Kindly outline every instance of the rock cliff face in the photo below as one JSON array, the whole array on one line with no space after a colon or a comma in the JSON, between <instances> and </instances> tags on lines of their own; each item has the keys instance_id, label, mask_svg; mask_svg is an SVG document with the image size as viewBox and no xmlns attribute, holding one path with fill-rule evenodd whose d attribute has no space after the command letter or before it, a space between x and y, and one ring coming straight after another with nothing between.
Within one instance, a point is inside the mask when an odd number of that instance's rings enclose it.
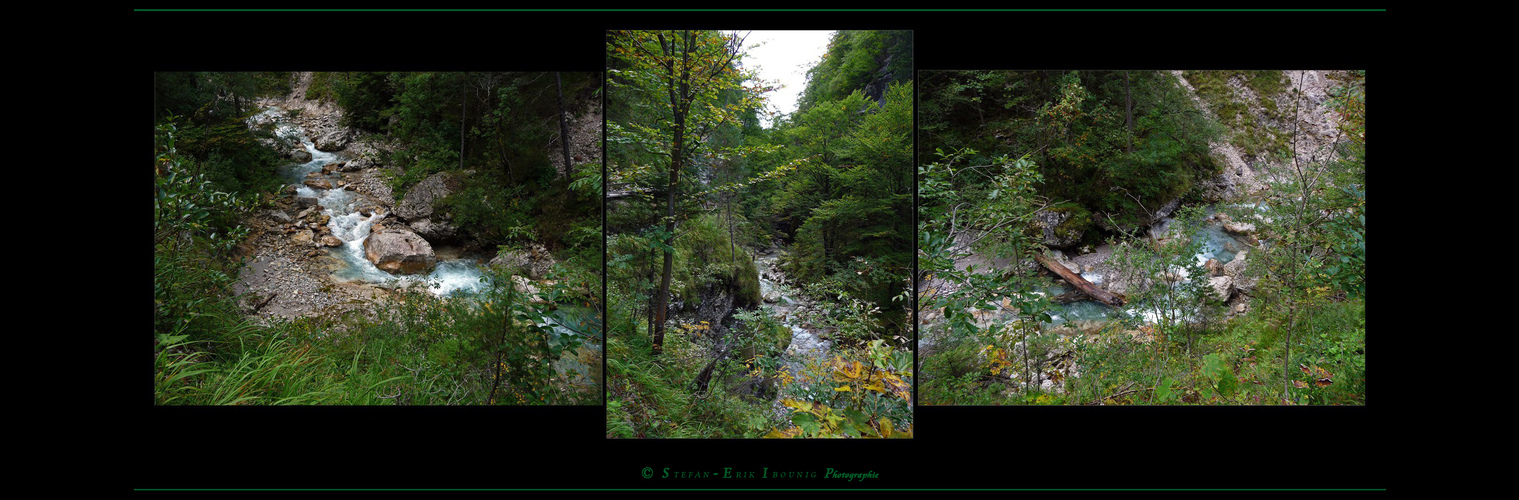
<instances>
[{"instance_id":1,"label":"rock cliff face","mask_svg":"<svg viewBox=\"0 0 1519 500\"><path fill-rule=\"evenodd\" d=\"M1288 145L1294 147L1299 164L1319 164L1338 157L1332 145L1342 138L1338 119L1330 101L1330 90L1341 84L1334 81L1343 75L1342 71L1305 70L1282 72L1288 83L1283 92L1273 95L1258 95L1238 76L1227 82L1234 98L1246 104L1252 115L1254 126L1270 128L1288 139ZM1251 156L1225 139L1210 145L1214 158L1223 164L1223 171L1214 178L1199 184L1200 193L1209 201L1229 201L1256 194L1266 189L1273 167L1291 167L1293 157ZM1205 112L1212 113L1180 71L1173 71L1180 84L1191 93L1195 103ZM1273 106L1285 119L1274 118L1265 110Z\"/></svg>"},{"instance_id":2,"label":"rock cliff face","mask_svg":"<svg viewBox=\"0 0 1519 500\"><path fill-rule=\"evenodd\" d=\"M603 121L599 99L588 99L583 108L571 114L567 121L570 132L569 142L572 165L594 164L599 166L602 160L601 133ZM548 152L549 160L556 170L558 176L564 176L565 168L562 152L556 143Z\"/></svg>"}]
</instances>

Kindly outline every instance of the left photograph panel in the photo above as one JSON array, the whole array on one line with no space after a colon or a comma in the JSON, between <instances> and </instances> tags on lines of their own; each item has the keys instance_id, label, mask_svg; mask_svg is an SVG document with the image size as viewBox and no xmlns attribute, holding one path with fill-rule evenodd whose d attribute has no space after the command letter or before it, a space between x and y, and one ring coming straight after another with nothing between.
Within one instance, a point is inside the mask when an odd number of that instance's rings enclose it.
<instances>
[{"instance_id":1,"label":"left photograph panel","mask_svg":"<svg viewBox=\"0 0 1519 500\"><path fill-rule=\"evenodd\" d=\"M155 405L601 405L603 364L602 73L598 72L162 72L153 74L155 196L154 243Z\"/></svg>"}]
</instances>

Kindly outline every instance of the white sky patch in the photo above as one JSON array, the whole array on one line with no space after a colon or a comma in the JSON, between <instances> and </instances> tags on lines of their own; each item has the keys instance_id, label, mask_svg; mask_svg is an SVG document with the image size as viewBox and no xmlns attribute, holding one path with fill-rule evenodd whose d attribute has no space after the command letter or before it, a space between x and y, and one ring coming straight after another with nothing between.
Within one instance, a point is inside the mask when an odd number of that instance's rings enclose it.
<instances>
[{"instance_id":1,"label":"white sky patch","mask_svg":"<svg viewBox=\"0 0 1519 500\"><path fill-rule=\"evenodd\" d=\"M750 31L743 44L748 53L743 61L744 67L757 69L758 77L765 82L779 87L776 91L769 93L765 112L760 113L761 124L769 128L773 121L769 113L789 114L796 111L799 98L806 85L806 72L820 61L834 32L830 31Z\"/></svg>"}]
</instances>

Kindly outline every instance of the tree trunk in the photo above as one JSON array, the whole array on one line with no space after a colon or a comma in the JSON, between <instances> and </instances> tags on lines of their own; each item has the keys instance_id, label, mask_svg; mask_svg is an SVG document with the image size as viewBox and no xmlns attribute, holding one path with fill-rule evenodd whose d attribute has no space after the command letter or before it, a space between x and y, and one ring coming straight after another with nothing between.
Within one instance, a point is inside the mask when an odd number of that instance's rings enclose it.
<instances>
[{"instance_id":1,"label":"tree trunk","mask_svg":"<svg viewBox=\"0 0 1519 500\"><path fill-rule=\"evenodd\" d=\"M514 175L511 162L506 150L503 135L504 133L498 123L496 136L498 144L498 151L502 161L503 166L508 176L509 185L515 185Z\"/></svg>"},{"instance_id":2,"label":"tree trunk","mask_svg":"<svg viewBox=\"0 0 1519 500\"><path fill-rule=\"evenodd\" d=\"M1129 71L1125 71L1125 98L1126 104L1125 123L1127 130L1127 148L1126 152L1132 153L1133 149L1133 135L1134 137L1133 127L1132 107L1133 107L1130 89L1130 76Z\"/></svg>"},{"instance_id":3,"label":"tree trunk","mask_svg":"<svg viewBox=\"0 0 1519 500\"><path fill-rule=\"evenodd\" d=\"M467 88L461 89L461 112L459 162L459 169L463 170L464 166L465 130L466 130L465 123L467 115L467 100L468 95ZM461 86L467 86L467 83L461 83Z\"/></svg>"},{"instance_id":4,"label":"tree trunk","mask_svg":"<svg viewBox=\"0 0 1519 500\"><path fill-rule=\"evenodd\" d=\"M686 116L684 106L688 85L688 67L691 36L687 31L684 41L680 75L676 71L676 65L673 60L667 67L668 80L667 84L669 101L672 109L673 121L672 133L673 137L669 168L669 182L666 193L665 249L659 290L653 300L655 311L652 354L657 356L662 353L669 294L673 271L675 216L675 195L678 188L679 175L683 166L685 122ZM673 40L667 49L673 53L677 48Z\"/></svg>"},{"instance_id":5,"label":"tree trunk","mask_svg":"<svg viewBox=\"0 0 1519 500\"><path fill-rule=\"evenodd\" d=\"M559 113L559 122L561 134L560 140L562 148L564 171L564 178L567 182L570 176L571 164L571 159L569 145L569 134L562 88L562 80L559 72L555 72L558 107Z\"/></svg>"},{"instance_id":6,"label":"tree trunk","mask_svg":"<svg viewBox=\"0 0 1519 500\"><path fill-rule=\"evenodd\" d=\"M1035 254L1035 259L1042 265L1092 298L1111 306L1120 306L1124 304L1124 299L1120 296L1102 289L1084 279L1079 275L1070 271L1062 265L1045 256Z\"/></svg>"}]
</instances>

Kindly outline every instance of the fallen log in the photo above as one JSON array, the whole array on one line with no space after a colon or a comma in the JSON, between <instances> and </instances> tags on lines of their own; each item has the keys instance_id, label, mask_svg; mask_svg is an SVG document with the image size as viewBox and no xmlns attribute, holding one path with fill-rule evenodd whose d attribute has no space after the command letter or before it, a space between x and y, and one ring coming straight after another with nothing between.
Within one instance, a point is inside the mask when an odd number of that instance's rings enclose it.
<instances>
[{"instance_id":1,"label":"fallen log","mask_svg":"<svg viewBox=\"0 0 1519 500\"><path fill-rule=\"evenodd\" d=\"M1053 272L1085 294L1100 302L1116 307L1125 304L1122 296L1104 290L1086 280L1079 275L1072 272L1064 266L1046 256L1036 254L1035 259L1046 268Z\"/></svg>"}]
</instances>

